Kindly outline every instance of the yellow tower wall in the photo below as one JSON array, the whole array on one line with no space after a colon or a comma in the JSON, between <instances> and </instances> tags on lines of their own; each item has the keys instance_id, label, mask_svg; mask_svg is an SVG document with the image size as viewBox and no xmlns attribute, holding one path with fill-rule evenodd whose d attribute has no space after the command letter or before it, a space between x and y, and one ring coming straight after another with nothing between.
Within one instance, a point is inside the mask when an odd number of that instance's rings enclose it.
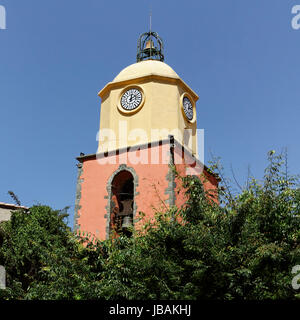
<instances>
[{"instance_id":1,"label":"yellow tower wall","mask_svg":"<svg viewBox=\"0 0 300 320\"><path fill-rule=\"evenodd\" d=\"M99 94L102 100L101 106L100 125L98 152L104 152L111 151L122 148L156 141L168 138L168 135L173 135L176 140L183 143L184 129L191 129L193 143L189 145L193 154L197 156L197 140L196 131L197 127L196 114L192 124L184 117L181 105L181 96L186 92L196 104L198 97L181 79L170 78L157 75L151 75L142 77L118 82L109 83ZM122 112L119 103L122 94L127 88L132 86L137 87L143 91L144 99L143 106L136 112L128 113ZM196 113L196 108L193 112Z\"/></svg>"}]
</instances>

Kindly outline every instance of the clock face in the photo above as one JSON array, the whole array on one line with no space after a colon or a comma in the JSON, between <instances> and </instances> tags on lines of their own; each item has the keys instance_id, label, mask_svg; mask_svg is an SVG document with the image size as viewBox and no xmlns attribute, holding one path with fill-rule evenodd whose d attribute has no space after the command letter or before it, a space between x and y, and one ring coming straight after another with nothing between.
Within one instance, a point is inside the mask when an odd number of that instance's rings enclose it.
<instances>
[{"instance_id":1,"label":"clock face","mask_svg":"<svg viewBox=\"0 0 300 320\"><path fill-rule=\"evenodd\" d=\"M122 95L121 100L121 105L123 109L128 110L133 110L139 107L142 101L142 92L137 89L133 88L128 90Z\"/></svg>"},{"instance_id":2,"label":"clock face","mask_svg":"<svg viewBox=\"0 0 300 320\"><path fill-rule=\"evenodd\" d=\"M184 97L183 100L183 109L186 116L189 121L191 121L193 118L194 117L193 106L189 98L188 97Z\"/></svg>"}]
</instances>

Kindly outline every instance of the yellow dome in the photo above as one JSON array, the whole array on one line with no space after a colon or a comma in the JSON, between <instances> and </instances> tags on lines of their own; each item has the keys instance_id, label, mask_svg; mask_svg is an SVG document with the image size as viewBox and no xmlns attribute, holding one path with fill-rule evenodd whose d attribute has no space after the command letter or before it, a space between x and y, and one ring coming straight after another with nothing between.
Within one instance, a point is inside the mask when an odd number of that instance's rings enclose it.
<instances>
[{"instance_id":1,"label":"yellow dome","mask_svg":"<svg viewBox=\"0 0 300 320\"><path fill-rule=\"evenodd\" d=\"M156 75L170 78L179 79L181 78L177 74L170 66L163 62L155 60L146 60L130 65L124 69L116 76L112 82L117 82L134 79L150 75Z\"/></svg>"}]
</instances>

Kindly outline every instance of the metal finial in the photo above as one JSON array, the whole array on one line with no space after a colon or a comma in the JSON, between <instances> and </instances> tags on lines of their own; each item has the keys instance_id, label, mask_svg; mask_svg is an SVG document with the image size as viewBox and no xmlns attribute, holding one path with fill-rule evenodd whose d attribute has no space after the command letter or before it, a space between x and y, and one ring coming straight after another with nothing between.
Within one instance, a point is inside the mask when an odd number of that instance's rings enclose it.
<instances>
[{"instance_id":1,"label":"metal finial","mask_svg":"<svg viewBox=\"0 0 300 320\"><path fill-rule=\"evenodd\" d=\"M152 28L152 6L150 9L150 28L149 29L151 34Z\"/></svg>"}]
</instances>

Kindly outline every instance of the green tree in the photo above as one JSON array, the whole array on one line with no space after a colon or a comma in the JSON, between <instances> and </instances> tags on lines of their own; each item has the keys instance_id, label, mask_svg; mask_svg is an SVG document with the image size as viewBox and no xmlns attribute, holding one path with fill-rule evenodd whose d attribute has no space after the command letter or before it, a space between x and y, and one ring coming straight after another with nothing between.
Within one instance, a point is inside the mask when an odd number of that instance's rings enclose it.
<instances>
[{"instance_id":1,"label":"green tree","mask_svg":"<svg viewBox=\"0 0 300 320\"><path fill-rule=\"evenodd\" d=\"M237 299L241 300L248 299L254 300L271 299L293 299L300 296L291 286L292 276L291 271L293 266L300 263L300 192L297 177L287 176L282 155L276 156L272 151L268 156L269 163L262 182L251 179L240 194L234 194L225 179L219 190L220 205L209 201L212 190L204 191L200 180L195 177L181 178L187 194L188 200L184 208L173 208L167 212L157 214L155 223L145 225L145 229L130 239L122 237L112 242L108 256L103 266L101 296L111 299L217 299L228 300ZM213 170L219 170L220 166L215 164Z\"/></svg>"},{"instance_id":2,"label":"green tree","mask_svg":"<svg viewBox=\"0 0 300 320\"><path fill-rule=\"evenodd\" d=\"M299 298L299 292L293 289L291 284L293 276L291 272L293 266L300 264L300 193L298 178L287 174L285 158L270 151L268 156L269 162L262 182L251 178L239 193L234 192L227 180L223 176L219 163L215 162L211 169L218 172L222 179L218 192L219 203L211 201L212 190L205 191L198 177L178 177L186 191L187 201L182 208L172 207L169 211L156 213L154 222L146 222L140 231L133 230L133 237L122 236L104 241L90 240L89 236L80 237L73 235L64 221L66 211L55 211L45 206L33 206L28 212L20 211L13 213L11 221L1 224L3 241L0 251L0 263L6 266L8 277L8 289L0 291L1 298L12 299L209 299L234 300L294 299Z\"/></svg>"},{"instance_id":3,"label":"green tree","mask_svg":"<svg viewBox=\"0 0 300 320\"><path fill-rule=\"evenodd\" d=\"M83 247L82 243L74 236L66 224L64 220L67 215L66 210L56 211L46 206L32 206L29 211L20 210L13 213L10 221L1 224L2 244L0 247L0 264L5 266L7 274L7 290L0 290L0 297L3 299L83 299L89 297L89 291L93 284L92 279L93 273L90 272L90 266L88 262L89 256L89 250Z\"/></svg>"}]
</instances>

